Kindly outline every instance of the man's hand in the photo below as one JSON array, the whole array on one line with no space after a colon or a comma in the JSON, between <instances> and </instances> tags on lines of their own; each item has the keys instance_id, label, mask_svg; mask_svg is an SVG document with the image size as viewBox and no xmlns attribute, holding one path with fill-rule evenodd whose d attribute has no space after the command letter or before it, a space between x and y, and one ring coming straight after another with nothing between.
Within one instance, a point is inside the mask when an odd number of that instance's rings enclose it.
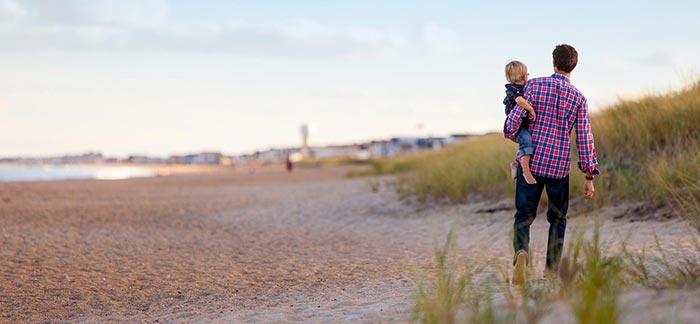
<instances>
[{"instance_id":1,"label":"man's hand","mask_svg":"<svg viewBox=\"0 0 700 324\"><path fill-rule=\"evenodd\" d=\"M594 185L592 180L585 180L584 185L584 199L590 199L594 196L595 190Z\"/></svg>"}]
</instances>

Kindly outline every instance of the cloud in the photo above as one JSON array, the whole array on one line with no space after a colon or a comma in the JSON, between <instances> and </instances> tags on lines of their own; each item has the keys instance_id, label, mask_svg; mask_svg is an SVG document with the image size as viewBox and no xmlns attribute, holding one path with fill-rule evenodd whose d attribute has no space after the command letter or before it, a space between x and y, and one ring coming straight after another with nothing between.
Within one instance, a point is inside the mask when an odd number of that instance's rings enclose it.
<instances>
[{"instance_id":1,"label":"cloud","mask_svg":"<svg viewBox=\"0 0 700 324\"><path fill-rule=\"evenodd\" d=\"M0 21L5 21L12 17L13 24L0 24L0 48L11 50L63 49L68 50L103 49L110 50L128 45L139 31L156 28L166 23L169 12L168 3L164 0L86 0L58 1L24 0L21 5L11 0L0 0Z\"/></svg>"},{"instance_id":2,"label":"cloud","mask_svg":"<svg viewBox=\"0 0 700 324\"><path fill-rule=\"evenodd\" d=\"M426 25L417 36L410 37L396 31L359 27L336 27L310 20L293 20L266 24L247 21L216 21L194 22L173 21L169 15L170 9L166 0L91 0L55 1L27 0L20 6L11 0L0 0L0 15L13 16L17 23L11 26L0 26L0 49L23 50L38 50L49 49L65 51L157 51L224 54L237 56L302 58L393 57L411 55L453 55L460 52L460 39L454 31L434 24Z\"/></svg>"},{"instance_id":3,"label":"cloud","mask_svg":"<svg viewBox=\"0 0 700 324\"><path fill-rule=\"evenodd\" d=\"M20 4L16 1L12 0L0 0L0 26L5 25L14 24L20 21L25 17L27 13L25 8Z\"/></svg>"},{"instance_id":4,"label":"cloud","mask_svg":"<svg viewBox=\"0 0 700 324\"><path fill-rule=\"evenodd\" d=\"M450 56L458 54L461 50L460 40L458 34L452 30L432 23L424 26L422 30L422 40L426 46L424 47L432 54L442 56Z\"/></svg>"},{"instance_id":5,"label":"cloud","mask_svg":"<svg viewBox=\"0 0 700 324\"><path fill-rule=\"evenodd\" d=\"M218 53L242 56L271 56L315 58L320 57L383 56L396 54L406 44L401 34L368 29L357 29L345 30L328 28L311 22L291 22L274 26L238 22L232 23L214 23L185 25L131 26L108 24L30 24L8 28L0 28L0 48L11 49L56 49L69 51L74 50L125 50L130 51L153 50L214 53Z\"/></svg>"},{"instance_id":6,"label":"cloud","mask_svg":"<svg viewBox=\"0 0 700 324\"><path fill-rule=\"evenodd\" d=\"M664 51L655 51L633 58L633 61L638 64L647 66L665 66L672 65L677 60L672 54Z\"/></svg>"},{"instance_id":7,"label":"cloud","mask_svg":"<svg viewBox=\"0 0 700 324\"><path fill-rule=\"evenodd\" d=\"M66 25L70 26L81 25L118 26L129 27L143 27L160 25L166 22L169 15L169 4L164 0L82 0L60 1L32 0L25 0L24 3L28 9L35 24L42 25Z\"/></svg>"},{"instance_id":8,"label":"cloud","mask_svg":"<svg viewBox=\"0 0 700 324\"><path fill-rule=\"evenodd\" d=\"M265 25L239 22L222 25L210 33L192 33L188 35L176 34L166 32L161 39L165 42L162 46L177 49L182 47L194 50L213 50L236 55L306 57L311 58L324 57L371 56L390 55L399 51L403 44L403 39L401 35L378 30L364 29L343 29L331 28L312 21L303 20L283 23L275 25Z\"/></svg>"}]
</instances>

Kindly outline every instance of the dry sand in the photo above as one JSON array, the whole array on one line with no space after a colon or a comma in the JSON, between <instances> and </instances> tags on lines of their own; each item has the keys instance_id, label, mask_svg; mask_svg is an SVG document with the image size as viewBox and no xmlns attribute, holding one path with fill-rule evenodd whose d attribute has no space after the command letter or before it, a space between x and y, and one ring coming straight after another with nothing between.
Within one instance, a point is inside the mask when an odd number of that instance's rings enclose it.
<instances>
[{"instance_id":1,"label":"dry sand","mask_svg":"<svg viewBox=\"0 0 700 324\"><path fill-rule=\"evenodd\" d=\"M410 317L417 279L432 260L433 244L452 228L456 229L463 254L494 259L505 265L509 264L512 214L509 201L423 208L398 201L391 190L371 191L367 179L345 179L346 167L299 169L290 175L274 167L255 171L226 169L202 174L181 174L165 177L111 181L73 181L0 184L0 323L53 321L125 323L162 323L315 322L319 323L406 322ZM631 222L628 216L635 206L618 206L604 211L603 239L614 240L631 233L630 244L635 250L653 244L652 233L657 232L667 248L682 253L690 247L684 222L677 220ZM532 228L535 269L542 269L547 223L541 216ZM582 216L571 219L569 231L590 227L590 217ZM639 308L638 298L629 303Z\"/></svg>"}]
</instances>

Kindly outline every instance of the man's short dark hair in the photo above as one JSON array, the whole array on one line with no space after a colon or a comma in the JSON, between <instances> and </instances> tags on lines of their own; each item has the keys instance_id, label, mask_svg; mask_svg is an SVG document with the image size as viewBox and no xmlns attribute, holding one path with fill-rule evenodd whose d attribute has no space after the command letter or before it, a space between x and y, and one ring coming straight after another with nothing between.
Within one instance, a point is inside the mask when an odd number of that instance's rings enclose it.
<instances>
[{"instance_id":1,"label":"man's short dark hair","mask_svg":"<svg viewBox=\"0 0 700 324\"><path fill-rule=\"evenodd\" d=\"M574 47L566 44L561 44L556 46L552 54L554 66L559 70L563 72L569 73L576 67L578 60L578 53Z\"/></svg>"}]
</instances>

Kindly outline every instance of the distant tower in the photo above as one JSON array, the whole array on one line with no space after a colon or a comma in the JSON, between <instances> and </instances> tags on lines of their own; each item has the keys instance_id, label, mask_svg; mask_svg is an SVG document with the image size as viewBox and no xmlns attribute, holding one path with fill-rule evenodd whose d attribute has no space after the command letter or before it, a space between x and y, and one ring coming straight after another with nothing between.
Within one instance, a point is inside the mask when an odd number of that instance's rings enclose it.
<instances>
[{"instance_id":1,"label":"distant tower","mask_svg":"<svg viewBox=\"0 0 700 324\"><path fill-rule=\"evenodd\" d=\"M300 128L301 133L302 137L302 146L301 150L303 155L307 156L309 152L308 140L309 134L309 128L308 124L302 124Z\"/></svg>"}]
</instances>

